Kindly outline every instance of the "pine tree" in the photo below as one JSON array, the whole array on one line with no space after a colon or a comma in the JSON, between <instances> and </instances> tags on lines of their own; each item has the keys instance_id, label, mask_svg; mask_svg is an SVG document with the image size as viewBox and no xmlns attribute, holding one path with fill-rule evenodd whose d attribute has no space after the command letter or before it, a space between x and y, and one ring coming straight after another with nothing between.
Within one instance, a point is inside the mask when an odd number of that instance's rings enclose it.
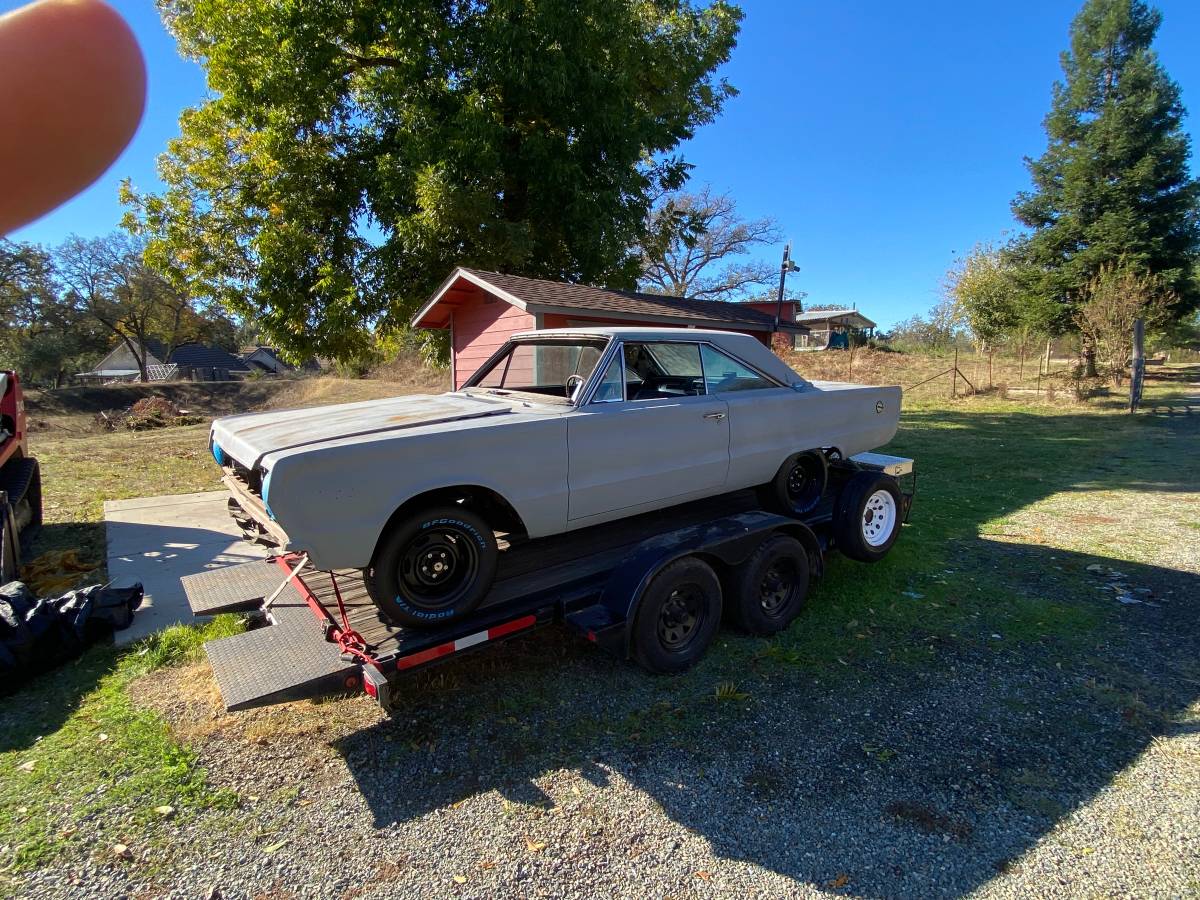
<instances>
[{"instance_id":1,"label":"pine tree","mask_svg":"<svg viewBox=\"0 0 1200 900\"><path fill-rule=\"evenodd\" d=\"M1035 189L1019 194L1012 206L1016 218L1033 230L1017 249L1032 302L1041 307L1043 323L1058 332L1069 328L1087 285L1105 266L1119 266L1154 276L1174 294L1171 318L1181 318L1200 304L1197 264L1200 255L1200 185L1188 172L1190 141L1180 125L1185 114L1178 85L1167 75L1151 46L1163 17L1141 0L1088 0L1071 26L1071 48L1061 56L1064 79L1054 85L1051 110L1044 121L1049 147L1038 160L1025 159Z\"/></svg>"}]
</instances>

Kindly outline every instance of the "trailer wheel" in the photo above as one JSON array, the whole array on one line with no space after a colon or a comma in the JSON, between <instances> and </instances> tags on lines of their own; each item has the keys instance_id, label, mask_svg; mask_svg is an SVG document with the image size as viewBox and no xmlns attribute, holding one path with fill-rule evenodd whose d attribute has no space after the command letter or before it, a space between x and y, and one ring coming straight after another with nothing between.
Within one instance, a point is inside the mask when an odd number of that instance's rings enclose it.
<instances>
[{"instance_id":1,"label":"trailer wheel","mask_svg":"<svg viewBox=\"0 0 1200 900\"><path fill-rule=\"evenodd\" d=\"M767 507L788 516L802 516L816 508L825 492L828 479L828 463L823 452L812 450L790 456L780 468L772 481L760 489L760 501Z\"/></svg>"},{"instance_id":2,"label":"trailer wheel","mask_svg":"<svg viewBox=\"0 0 1200 900\"><path fill-rule=\"evenodd\" d=\"M785 629L803 609L807 600L810 578L810 566L807 552L799 541L789 535L777 534L767 538L735 572L734 580L735 598L731 612L737 626L754 635L770 635Z\"/></svg>"},{"instance_id":3,"label":"trailer wheel","mask_svg":"<svg viewBox=\"0 0 1200 900\"><path fill-rule=\"evenodd\" d=\"M634 624L632 638L632 655L647 670L654 673L673 673L683 671L699 660L713 640L720 623L722 608L722 593L719 579L710 565L695 557L685 557L666 566L655 576L644 591Z\"/></svg>"},{"instance_id":4,"label":"trailer wheel","mask_svg":"<svg viewBox=\"0 0 1200 900\"><path fill-rule=\"evenodd\" d=\"M834 521L834 534L835 546L848 557L862 562L876 562L887 554L898 537L902 519L902 501L899 488L893 477L873 472L860 472L850 479L842 491Z\"/></svg>"},{"instance_id":5,"label":"trailer wheel","mask_svg":"<svg viewBox=\"0 0 1200 900\"><path fill-rule=\"evenodd\" d=\"M399 624L420 626L444 623L470 613L479 605L491 587L498 559L498 549L493 531L481 516L458 505L448 505L417 513L393 526L381 541L371 566L364 573L367 589L374 603L385 617Z\"/></svg>"}]
</instances>

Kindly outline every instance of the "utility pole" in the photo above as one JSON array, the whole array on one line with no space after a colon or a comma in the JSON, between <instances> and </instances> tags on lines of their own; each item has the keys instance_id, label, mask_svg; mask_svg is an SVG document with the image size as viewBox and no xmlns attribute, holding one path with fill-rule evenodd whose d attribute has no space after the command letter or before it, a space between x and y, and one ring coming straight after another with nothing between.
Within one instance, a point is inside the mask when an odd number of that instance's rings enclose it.
<instances>
[{"instance_id":1,"label":"utility pole","mask_svg":"<svg viewBox=\"0 0 1200 900\"><path fill-rule=\"evenodd\" d=\"M790 243L785 246L781 267L780 278L777 299L777 307L774 326L774 331L778 332L780 328L782 313L782 305L784 298L786 277L788 273L798 271L799 267L793 262L790 256Z\"/></svg>"}]
</instances>

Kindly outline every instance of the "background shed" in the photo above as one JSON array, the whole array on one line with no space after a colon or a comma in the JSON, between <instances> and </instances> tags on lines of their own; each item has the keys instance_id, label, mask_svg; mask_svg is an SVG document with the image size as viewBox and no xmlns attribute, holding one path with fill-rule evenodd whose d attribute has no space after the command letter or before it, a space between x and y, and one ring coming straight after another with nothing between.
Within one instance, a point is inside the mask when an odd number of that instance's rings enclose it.
<instances>
[{"instance_id":1,"label":"background shed","mask_svg":"<svg viewBox=\"0 0 1200 900\"><path fill-rule=\"evenodd\" d=\"M543 280L457 267L412 319L414 327L450 329L452 378L456 390L513 334L523 331L580 326L613 325L720 329L750 334L770 347L775 329L774 314L748 304L688 299ZM785 320L778 330L790 334L805 329Z\"/></svg>"}]
</instances>

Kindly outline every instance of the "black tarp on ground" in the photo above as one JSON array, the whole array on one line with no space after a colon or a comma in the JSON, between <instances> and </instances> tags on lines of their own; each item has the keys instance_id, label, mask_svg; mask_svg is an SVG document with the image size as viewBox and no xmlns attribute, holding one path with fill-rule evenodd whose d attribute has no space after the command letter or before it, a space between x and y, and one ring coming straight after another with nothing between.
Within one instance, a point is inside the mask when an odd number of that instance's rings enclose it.
<instances>
[{"instance_id":1,"label":"black tarp on ground","mask_svg":"<svg viewBox=\"0 0 1200 900\"><path fill-rule=\"evenodd\" d=\"M140 583L128 588L113 588L96 585L71 591L53 599L39 599L22 582L14 581L0 586L0 689L7 688L76 656L89 644L129 625L134 611L142 601L143 589Z\"/></svg>"}]
</instances>

